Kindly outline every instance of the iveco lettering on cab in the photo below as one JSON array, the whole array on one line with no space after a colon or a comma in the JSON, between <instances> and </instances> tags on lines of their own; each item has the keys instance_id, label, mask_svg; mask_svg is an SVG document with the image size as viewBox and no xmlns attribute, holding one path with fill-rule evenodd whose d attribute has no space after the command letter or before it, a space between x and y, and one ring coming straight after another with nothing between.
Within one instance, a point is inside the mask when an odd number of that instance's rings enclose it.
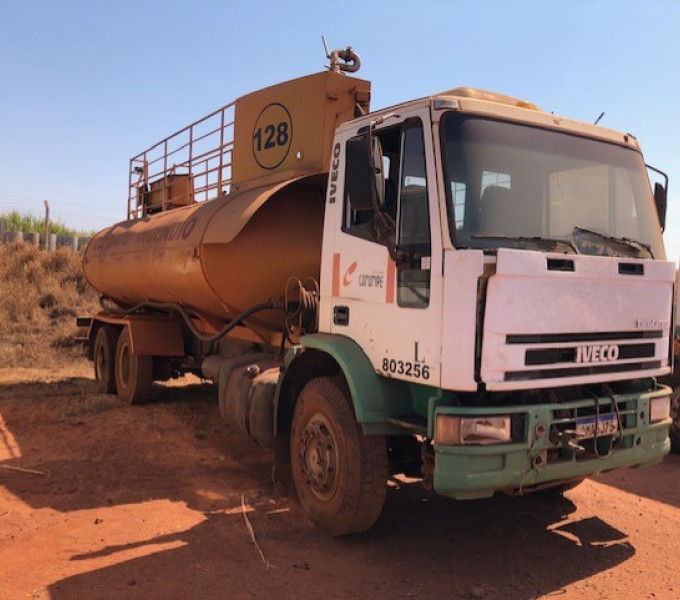
<instances>
[{"instance_id":1,"label":"iveco lettering on cab","mask_svg":"<svg viewBox=\"0 0 680 600\"><path fill-rule=\"evenodd\" d=\"M656 380L672 372L671 348L674 265L666 260L661 235L665 219L667 182L653 187L635 137L545 112L532 103L463 86L371 113L370 82L348 75L359 68L359 57L349 48L331 52L329 70L276 85L239 98L135 156L130 160L128 219L96 234L83 256L84 275L101 294L104 309L89 319L88 349L100 389L133 403L145 402L152 383L191 372L216 383L220 415L258 443L273 448L276 479L292 479L301 505L314 523L334 536L367 530L380 516L390 473L418 476L438 493L459 500L571 487L595 472L655 464L669 451L670 389Z\"/></svg>"},{"instance_id":2,"label":"iveco lettering on cab","mask_svg":"<svg viewBox=\"0 0 680 600\"><path fill-rule=\"evenodd\" d=\"M604 362L605 361L616 361L619 357L619 347L615 345L604 345L602 346L581 346L577 347L576 358L576 363Z\"/></svg>"}]
</instances>

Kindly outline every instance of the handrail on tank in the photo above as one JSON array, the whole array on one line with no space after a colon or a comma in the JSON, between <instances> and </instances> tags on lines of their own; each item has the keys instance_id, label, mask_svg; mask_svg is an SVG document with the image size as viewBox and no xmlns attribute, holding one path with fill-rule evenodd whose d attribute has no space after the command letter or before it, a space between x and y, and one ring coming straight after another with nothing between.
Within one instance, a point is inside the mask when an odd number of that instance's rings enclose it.
<instances>
[{"instance_id":1,"label":"handrail on tank","mask_svg":"<svg viewBox=\"0 0 680 600\"><path fill-rule=\"evenodd\" d=\"M234 101L172 134L130 159L128 204L127 219L141 218L146 215L197 202L204 201L228 192L231 184L232 155L234 143Z\"/></svg>"}]
</instances>

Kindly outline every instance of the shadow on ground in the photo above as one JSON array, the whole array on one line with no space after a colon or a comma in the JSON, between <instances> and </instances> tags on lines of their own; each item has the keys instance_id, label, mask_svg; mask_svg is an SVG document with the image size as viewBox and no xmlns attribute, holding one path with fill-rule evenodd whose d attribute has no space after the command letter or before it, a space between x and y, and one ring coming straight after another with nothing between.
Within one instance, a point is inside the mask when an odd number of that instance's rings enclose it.
<instances>
[{"instance_id":1,"label":"shadow on ground","mask_svg":"<svg viewBox=\"0 0 680 600\"><path fill-rule=\"evenodd\" d=\"M680 454L668 454L660 464L648 468L634 469L625 469L593 477L594 480L632 494L645 497L680 509L680 486L678 482L680 478Z\"/></svg>"},{"instance_id":2,"label":"shadow on ground","mask_svg":"<svg viewBox=\"0 0 680 600\"><path fill-rule=\"evenodd\" d=\"M390 491L384 513L376 527L367 534L336 540L325 537L308 524L296 506L290 502L290 509L267 515L267 501L257 502L249 519L269 567L265 567L249 537L241 514L208 514L205 521L185 532L148 540L148 546L178 542L182 545L60 581L49 587L51 598L58 600L77 598L236 598L419 598L528 599L559 591L571 583L609 569L632 557L635 552L624 534L597 518L563 522L563 517L575 507L567 500L552 498L496 499L458 503L431 495L413 486ZM131 549L127 546L109 547L95 554L110 556ZM72 560L86 560L97 556L75 556Z\"/></svg>"},{"instance_id":3,"label":"shadow on ground","mask_svg":"<svg viewBox=\"0 0 680 600\"><path fill-rule=\"evenodd\" d=\"M202 520L191 528L127 544L109 545L105 539L88 554L76 549L68 554L78 575L63 578L47 586L52 600L80 599L216 598L246 599L293 598L416 598L528 599L562 590L566 585L612 568L636 554L626 535L597 518L564 521L576 507L562 496L517 498L499 497L482 501L456 502L431 494L415 484L390 487L383 516L369 533L345 539L329 539L312 527L295 502L270 485L271 455L219 420L213 387L202 385L165 389L162 398L144 407L123 406L115 397L96 394L92 380L76 378L57 383L1 385L0 406L5 438L0 439L1 464L34 468L50 473L45 477L0 470L0 484L30 507L52 509L65 513L86 509L142 503L154 498L182 502ZM247 516L269 567L263 564L239 507L242 493L253 509Z\"/></svg>"}]
</instances>

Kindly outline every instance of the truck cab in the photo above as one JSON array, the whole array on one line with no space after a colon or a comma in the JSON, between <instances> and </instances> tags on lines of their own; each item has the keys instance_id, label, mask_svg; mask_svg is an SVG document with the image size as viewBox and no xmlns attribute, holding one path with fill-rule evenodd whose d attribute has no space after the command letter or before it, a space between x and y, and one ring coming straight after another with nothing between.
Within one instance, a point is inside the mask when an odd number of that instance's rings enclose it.
<instances>
[{"instance_id":1,"label":"truck cab","mask_svg":"<svg viewBox=\"0 0 680 600\"><path fill-rule=\"evenodd\" d=\"M670 371L669 342L671 328L673 265L665 261L661 230L642 155L634 138L543 113L528 103L461 88L443 95L407 104L345 124L339 129L334 146L338 158L331 173L323 235L320 331L354 338L381 375L463 392L502 391L619 380L632 374L637 378L661 376ZM370 128L374 142L375 182L369 168L348 168L368 159L362 143ZM353 181L366 172L367 186ZM372 184L380 190L372 201L370 196Z\"/></svg>"},{"instance_id":2,"label":"truck cab","mask_svg":"<svg viewBox=\"0 0 680 600\"><path fill-rule=\"evenodd\" d=\"M668 452L669 390L655 382L672 369L671 345L674 266L665 260L659 214L642 155L634 137L549 114L524 101L467 88L462 88L391 108L346 123L337 130L327 195L322 254L319 334L301 339L301 345L326 351L339 359L364 433L395 434L400 428L423 438L423 471L437 492L459 499L487 497L498 491L520 492L577 481L590 474L618 467L654 464ZM378 393L352 374L358 371L353 362L366 360L381 383Z\"/></svg>"}]
</instances>

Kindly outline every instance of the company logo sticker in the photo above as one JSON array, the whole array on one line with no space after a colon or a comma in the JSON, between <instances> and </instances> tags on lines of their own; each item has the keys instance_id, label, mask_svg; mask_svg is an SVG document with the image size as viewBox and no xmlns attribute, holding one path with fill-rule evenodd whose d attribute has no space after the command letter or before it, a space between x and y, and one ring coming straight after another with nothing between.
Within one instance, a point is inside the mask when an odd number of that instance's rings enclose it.
<instances>
[{"instance_id":1,"label":"company logo sticker","mask_svg":"<svg viewBox=\"0 0 680 600\"><path fill-rule=\"evenodd\" d=\"M351 275L356 271L357 265L357 261L351 263L347 269L344 275L343 280L343 286L349 286L352 282Z\"/></svg>"}]
</instances>

